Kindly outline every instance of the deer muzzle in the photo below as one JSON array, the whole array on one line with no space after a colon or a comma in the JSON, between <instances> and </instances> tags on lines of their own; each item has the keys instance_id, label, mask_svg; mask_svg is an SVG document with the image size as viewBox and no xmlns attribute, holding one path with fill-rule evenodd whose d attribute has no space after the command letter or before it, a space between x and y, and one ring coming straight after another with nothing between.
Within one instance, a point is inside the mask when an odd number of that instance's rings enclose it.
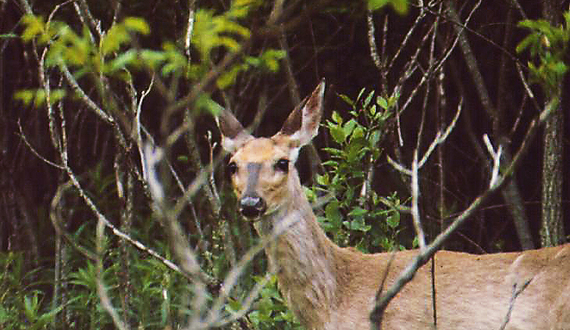
<instances>
[{"instance_id":1,"label":"deer muzzle","mask_svg":"<svg viewBox=\"0 0 570 330\"><path fill-rule=\"evenodd\" d=\"M240 201L240 213L247 218L254 219L259 217L265 213L266 209L266 204L264 200L260 197L256 195L244 195Z\"/></svg>"}]
</instances>

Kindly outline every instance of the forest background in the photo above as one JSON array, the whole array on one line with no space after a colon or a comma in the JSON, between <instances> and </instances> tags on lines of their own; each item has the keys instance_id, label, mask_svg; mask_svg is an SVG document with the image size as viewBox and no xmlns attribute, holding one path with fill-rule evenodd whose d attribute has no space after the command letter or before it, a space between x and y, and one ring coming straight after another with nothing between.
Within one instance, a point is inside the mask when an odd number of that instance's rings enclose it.
<instances>
[{"instance_id":1,"label":"forest background","mask_svg":"<svg viewBox=\"0 0 570 330\"><path fill-rule=\"evenodd\" d=\"M251 225L239 218L223 166L226 162L213 116L223 107L231 110L260 137L275 134L287 115L324 77L327 87L323 124L313 146L302 151L298 167L325 232L338 244L374 253L421 246L418 222L428 243L461 217L461 226L441 244L444 249L477 253L513 251L565 243L570 225L568 112L567 49L570 38L570 1L557 0L445 1L364 0L360 1L163 0L153 1L117 0L102 1L2 0L0 8L0 329L165 329L188 328L292 329L300 327L286 308L271 275L266 275L262 247Z\"/></svg>"}]
</instances>

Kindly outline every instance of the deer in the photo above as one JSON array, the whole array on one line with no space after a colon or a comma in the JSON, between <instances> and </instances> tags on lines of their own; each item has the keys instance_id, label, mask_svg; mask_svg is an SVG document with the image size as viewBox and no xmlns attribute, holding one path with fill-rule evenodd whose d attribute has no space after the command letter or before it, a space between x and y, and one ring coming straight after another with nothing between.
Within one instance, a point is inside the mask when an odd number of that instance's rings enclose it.
<instances>
[{"instance_id":1,"label":"deer","mask_svg":"<svg viewBox=\"0 0 570 330\"><path fill-rule=\"evenodd\" d=\"M245 220L252 222L259 236L272 239L264 248L271 272L275 272L279 288L289 308L306 330L347 330L371 328L370 314L374 307L377 292L382 285L389 286L418 252L417 250L364 254L351 247L343 248L332 242L321 228L301 185L295 164L301 147L310 143L317 134L323 110L325 84L324 79L312 93L291 112L279 132L271 137L253 137L229 110L224 110L216 117L221 136L221 145L229 154L228 173L239 204L239 211ZM527 329L537 330L570 329L570 244L560 246L517 252L478 255L440 250L432 257L433 268L428 264L422 266L411 281L395 296L383 313L381 329L438 329L443 330L482 329Z\"/></svg>"}]
</instances>

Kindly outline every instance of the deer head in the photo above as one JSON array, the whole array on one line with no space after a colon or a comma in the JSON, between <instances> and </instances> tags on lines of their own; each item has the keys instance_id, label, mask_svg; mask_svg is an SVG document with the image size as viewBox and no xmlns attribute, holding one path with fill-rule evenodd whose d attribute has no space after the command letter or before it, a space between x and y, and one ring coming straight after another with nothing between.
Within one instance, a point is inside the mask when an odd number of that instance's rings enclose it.
<instances>
[{"instance_id":1,"label":"deer head","mask_svg":"<svg viewBox=\"0 0 570 330\"><path fill-rule=\"evenodd\" d=\"M298 176L294 164L297 159L300 148L309 143L317 133L322 113L325 84L323 80L317 87L312 94L300 103L291 113L278 133L269 138L255 138L247 132L235 117L227 110L222 111L217 120L222 136L222 147L232 155L227 168L230 174L233 186L237 195L241 214L247 218L254 219L274 212L282 207L284 203L293 199L288 196L296 191L290 185L298 185Z\"/></svg>"}]
</instances>

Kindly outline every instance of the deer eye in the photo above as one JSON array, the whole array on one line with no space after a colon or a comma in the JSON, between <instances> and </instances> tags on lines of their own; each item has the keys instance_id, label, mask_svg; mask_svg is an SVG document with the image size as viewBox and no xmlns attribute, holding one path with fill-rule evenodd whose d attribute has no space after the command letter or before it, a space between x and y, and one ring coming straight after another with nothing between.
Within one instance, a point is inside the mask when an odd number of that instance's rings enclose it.
<instances>
[{"instance_id":1,"label":"deer eye","mask_svg":"<svg viewBox=\"0 0 570 330\"><path fill-rule=\"evenodd\" d=\"M227 171L228 171L230 175L234 175L237 171L238 167L236 163L232 161L227 166Z\"/></svg>"},{"instance_id":2,"label":"deer eye","mask_svg":"<svg viewBox=\"0 0 570 330\"><path fill-rule=\"evenodd\" d=\"M289 160L284 158L282 158L277 161L274 166L275 169L281 171L285 173L287 173L289 168Z\"/></svg>"}]
</instances>

